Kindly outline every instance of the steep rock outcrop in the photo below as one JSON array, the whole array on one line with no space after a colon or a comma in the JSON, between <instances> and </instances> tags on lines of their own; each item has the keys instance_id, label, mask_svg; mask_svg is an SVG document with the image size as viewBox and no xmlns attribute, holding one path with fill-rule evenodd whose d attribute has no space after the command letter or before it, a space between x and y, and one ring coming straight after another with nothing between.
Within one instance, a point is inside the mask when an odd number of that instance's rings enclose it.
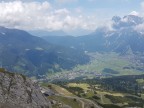
<instances>
[{"instance_id":1,"label":"steep rock outcrop","mask_svg":"<svg viewBox=\"0 0 144 108\"><path fill-rule=\"evenodd\" d=\"M50 102L45 98L41 92L39 87L37 83L33 82L28 78L22 75L17 74L13 73L7 72L3 69L0 69L0 108L51 108Z\"/></svg>"}]
</instances>

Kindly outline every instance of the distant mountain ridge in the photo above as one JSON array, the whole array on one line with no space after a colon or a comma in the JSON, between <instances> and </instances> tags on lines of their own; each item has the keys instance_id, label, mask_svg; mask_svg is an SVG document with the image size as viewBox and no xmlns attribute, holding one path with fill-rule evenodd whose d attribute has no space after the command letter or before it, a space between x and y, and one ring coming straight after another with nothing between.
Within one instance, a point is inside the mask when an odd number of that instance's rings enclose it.
<instances>
[{"instance_id":1,"label":"distant mountain ridge","mask_svg":"<svg viewBox=\"0 0 144 108\"><path fill-rule=\"evenodd\" d=\"M48 37L42 37L46 40L51 43L64 46L76 48L74 49L81 49L85 51L94 52L99 51L97 52L101 52L114 51L119 53L123 53L131 49L132 52L144 52L144 34L140 32L135 29L139 24L143 24L144 22L144 18L138 16L132 15L128 15L121 18L118 16L114 16L112 19L112 26L113 30L109 30L107 27L103 27L96 29L96 31L88 35L77 37L65 37L67 36L61 37L54 36Z\"/></svg>"},{"instance_id":2,"label":"distant mountain ridge","mask_svg":"<svg viewBox=\"0 0 144 108\"><path fill-rule=\"evenodd\" d=\"M30 31L29 32L29 33L35 36L43 37L44 36L67 36L68 34L61 30L50 31L42 30L32 30Z\"/></svg>"},{"instance_id":3,"label":"distant mountain ridge","mask_svg":"<svg viewBox=\"0 0 144 108\"><path fill-rule=\"evenodd\" d=\"M126 27L130 27L138 25L144 23L144 18L142 17L141 17L134 15L126 15L128 16L123 16L125 17L121 18L118 16L114 16L112 19L112 20L114 23L113 22L113 27L114 29L118 29Z\"/></svg>"},{"instance_id":4,"label":"distant mountain ridge","mask_svg":"<svg viewBox=\"0 0 144 108\"><path fill-rule=\"evenodd\" d=\"M14 29L10 29L2 27L0 29L0 66L5 68L8 70L17 72L21 72L24 74L32 76L44 75L45 74L51 72L61 71L63 69L70 69L77 65L78 64L84 64L88 62L89 61L89 57L86 55L85 55L83 51L78 50L71 48L64 47L58 46L51 44L39 37L33 36L26 32L22 30Z\"/></svg>"},{"instance_id":5,"label":"distant mountain ridge","mask_svg":"<svg viewBox=\"0 0 144 108\"><path fill-rule=\"evenodd\" d=\"M126 54L130 52L134 54L139 53L143 54L144 50L144 35L143 33L136 30L135 27L139 25L144 23L144 21L142 17L131 15L129 15L122 18L116 16L112 18L113 24L112 23L113 30L109 30L107 27L103 27L96 29L96 31L88 35L76 37L70 36L51 36L43 37L43 39L39 37L33 36L26 32L22 30L3 28L5 27L0 27L0 67L3 67L11 71L21 72L27 75L33 76L33 75L37 76L46 74L47 73L52 73L57 71L61 71L64 69L71 69L75 66L79 64L84 64L88 63L90 59L88 55L84 54L87 52L116 52L120 54Z\"/></svg>"}]
</instances>

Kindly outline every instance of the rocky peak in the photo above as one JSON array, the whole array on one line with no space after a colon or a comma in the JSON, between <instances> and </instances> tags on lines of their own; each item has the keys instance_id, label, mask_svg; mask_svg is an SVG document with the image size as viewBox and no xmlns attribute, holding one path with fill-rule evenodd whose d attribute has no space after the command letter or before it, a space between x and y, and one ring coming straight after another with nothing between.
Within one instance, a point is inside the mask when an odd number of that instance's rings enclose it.
<instances>
[{"instance_id":1,"label":"rocky peak","mask_svg":"<svg viewBox=\"0 0 144 108\"><path fill-rule=\"evenodd\" d=\"M127 20L127 22L132 22L136 24L137 25L138 24L142 24L143 22L143 18L135 15L129 15L125 16L122 18Z\"/></svg>"},{"instance_id":2,"label":"rocky peak","mask_svg":"<svg viewBox=\"0 0 144 108\"><path fill-rule=\"evenodd\" d=\"M131 27L144 23L144 19L142 17L134 15L127 15L122 18L118 17L120 16L115 16L112 18L113 24L113 28L116 29L127 28Z\"/></svg>"},{"instance_id":3,"label":"rocky peak","mask_svg":"<svg viewBox=\"0 0 144 108\"><path fill-rule=\"evenodd\" d=\"M8 72L1 68L0 69L0 108L51 108L50 102L47 100L41 92L39 87L37 83L33 82L28 78L22 75Z\"/></svg>"},{"instance_id":4,"label":"rocky peak","mask_svg":"<svg viewBox=\"0 0 144 108\"><path fill-rule=\"evenodd\" d=\"M116 23L120 21L121 19L121 17L117 16L113 16L112 19L112 21L116 22Z\"/></svg>"}]
</instances>

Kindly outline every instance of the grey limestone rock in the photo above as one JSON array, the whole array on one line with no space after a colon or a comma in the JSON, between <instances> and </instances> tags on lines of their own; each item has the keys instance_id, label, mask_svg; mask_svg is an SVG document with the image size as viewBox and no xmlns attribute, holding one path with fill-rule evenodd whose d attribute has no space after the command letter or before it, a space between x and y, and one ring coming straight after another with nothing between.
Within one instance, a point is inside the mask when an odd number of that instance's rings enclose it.
<instances>
[{"instance_id":1,"label":"grey limestone rock","mask_svg":"<svg viewBox=\"0 0 144 108\"><path fill-rule=\"evenodd\" d=\"M10 73L3 70L0 70L0 108L51 108L51 104L50 103L44 96L41 92L39 87L38 84L33 82L28 78L22 75L13 73Z\"/></svg>"}]
</instances>

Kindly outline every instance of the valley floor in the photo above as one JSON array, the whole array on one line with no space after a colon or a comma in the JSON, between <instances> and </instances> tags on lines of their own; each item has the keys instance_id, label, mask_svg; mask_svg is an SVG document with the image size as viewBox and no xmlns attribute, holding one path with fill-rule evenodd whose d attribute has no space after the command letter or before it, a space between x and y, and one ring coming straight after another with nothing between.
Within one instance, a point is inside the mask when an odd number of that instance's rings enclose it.
<instances>
[{"instance_id":1,"label":"valley floor","mask_svg":"<svg viewBox=\"0 0 144 108\"><path fill-rule=\"evenodd\" d=\"M120 56L122 55L117 54L119 53L112 52L108 53L91 53L87 54L91 57L91 61L87 64L83 65L78 65L74 68L73 69L68 71L64 70L61 72L54 73L50 74L48 74L46 79L49 81L58 80L62 80L66 79L67 80L71 80L77 78L86 78L86 79L98 77L110 77L114 76L131 75L135 75L144 74L144 69L143 57L144 55L138 55L140 54L134 55L132 54Z\"/></svg>"}]
</instances>

